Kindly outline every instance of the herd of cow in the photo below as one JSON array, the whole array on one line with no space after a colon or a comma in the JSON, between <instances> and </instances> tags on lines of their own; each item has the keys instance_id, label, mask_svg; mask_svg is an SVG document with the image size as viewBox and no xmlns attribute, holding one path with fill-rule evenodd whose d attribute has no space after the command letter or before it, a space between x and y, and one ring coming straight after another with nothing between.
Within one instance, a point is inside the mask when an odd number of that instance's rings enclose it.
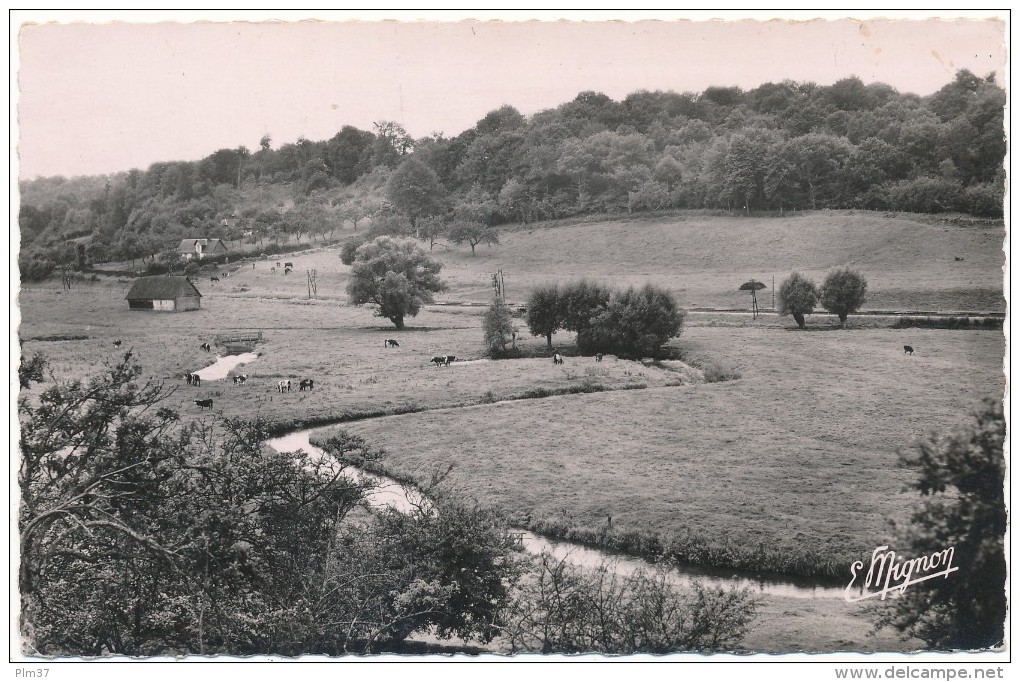
<instances>
[{"instance_id":1,"label":"herd of cow","mask_svg":"<svg viewBox=\"0 0 1020 682\"><path fill-rule=\"evenodd\" d=\"M453 355L440 355L432 357L430 362L438 367L449 367L457 358ZM277 393L289 393L292 389L292 383L290 379L277 381ZM196 373L185 373L184 378L188 385L201 386L201 376ZM312 391L314 387L314 379L303 379L298 382L299 391ZM193 400L200 409L211 408L213 403L211 398ZM244 385L248 378L246 374L236 374L232 378L235 385ZM400 347L396 339L384 339L384 348L395 347ZM557 351L553 356L553 364L564 364L564 357ZM209 343L201 343L200 348L207 351L212 351ZM596 362L601 362L604 354L598 353L595 357ZM119 346L121 341L117 340L114 345Z\"/></svg>"},{"instance_id":2,"label":"herd of cow","mask_svg":"<svg viewBox=\"0 0 1020 682\"><path fill-rule=\"evenodd\" d=\"M291 380L280 380L277 385L278 393L291 392ZM314 389L314 380L310 379L304 379L299 382L299 391L312 390Z\"/></svg>"}]
</instances>

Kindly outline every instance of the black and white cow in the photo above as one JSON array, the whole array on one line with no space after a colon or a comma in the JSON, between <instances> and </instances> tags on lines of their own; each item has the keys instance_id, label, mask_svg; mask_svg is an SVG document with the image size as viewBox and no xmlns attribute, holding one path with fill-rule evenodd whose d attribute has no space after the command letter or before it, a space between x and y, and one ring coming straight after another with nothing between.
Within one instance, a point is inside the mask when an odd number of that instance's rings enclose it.
<instances>
[{"instance_id":1,"label":"black and white cow","mask_svg":"<svg viewBox=\"0 0 1020 682\"><path fill-rule=\"evenodd\" d=\"M192 377L191 384L195 386L200 386L201 384L201 376L196 373L191 375Z\"/></svg>"},{"instance_id":2,"label":"black and white cow","mask_svg":"<svg viewBox=\"0 0 1020 682\"><path fill-rule=\"evenodd\" d=\"M395 347L399 347L399 343L394 339L385 339L384 342L384 348L391 347L389 346Z\"/></svg>"},{"instance_id":3,"label":"black and white cow","mask_svg":"<svg viewBox=\"0 0 1020 682\"><path fill-rule=\"evenodd\" d=\"M280 380L278 383L278 392L282 393L291 391L291 380Z\"/></svg>"},{"instance_id":4,"label":"black and white cow","mask_svg":"<svg viewBox=\"0 0 1020 682\"><path fill-rule=\"evenodd\" d=\"M307 390L312 391L314 387L314 380L310 379L302 379L299 384L299 391L303 391L307 389Z\"/></svg>"},{"instance_id":5,"label":"black and white cow","mask_svg":"<svg viewBox=\"0 0 1020 682\"><path fill-rule=\"evenodd\" d=\"M553 357L553 360L554 364L563 364L564 362L563 358L559 353L555 353Z\"/></svg>"}]
</instances>

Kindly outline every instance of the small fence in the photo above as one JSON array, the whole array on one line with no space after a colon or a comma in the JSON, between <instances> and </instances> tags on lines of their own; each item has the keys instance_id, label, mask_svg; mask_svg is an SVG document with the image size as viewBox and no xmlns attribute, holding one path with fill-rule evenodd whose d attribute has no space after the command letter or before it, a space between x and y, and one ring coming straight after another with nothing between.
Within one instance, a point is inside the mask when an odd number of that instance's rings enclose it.
<instances>
[{"instance_id":1,"label":"small fence","mask_svg":"<svg viewBox=\"0 0 1020 682\"><path fill-rule=\"evenodd\" d=\"M220 334L215 337L215 344L226 349L228 353L252 352L256 344L264 340L261 330L257 332L240 332L228 334Z\"/></svg>"}]
</instances>

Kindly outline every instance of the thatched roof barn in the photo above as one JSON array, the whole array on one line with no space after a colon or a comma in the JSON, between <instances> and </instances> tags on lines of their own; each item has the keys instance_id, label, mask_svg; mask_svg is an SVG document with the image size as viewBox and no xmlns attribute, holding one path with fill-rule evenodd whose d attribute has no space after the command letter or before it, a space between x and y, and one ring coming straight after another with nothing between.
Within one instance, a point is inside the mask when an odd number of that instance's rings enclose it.
<instances>
[{"instance_id":1,"label":"thatched roof barn","mask_svg":"<svg viewBox=\"0 0 1020 682\"><path fill-rule=\"evenodd\" d=\"M125 298L129 304L129 308L139 310L183 311L200 309L202 295L188 277L180 276L154 276L137 278Z\"/></svg>"}]
</instances>

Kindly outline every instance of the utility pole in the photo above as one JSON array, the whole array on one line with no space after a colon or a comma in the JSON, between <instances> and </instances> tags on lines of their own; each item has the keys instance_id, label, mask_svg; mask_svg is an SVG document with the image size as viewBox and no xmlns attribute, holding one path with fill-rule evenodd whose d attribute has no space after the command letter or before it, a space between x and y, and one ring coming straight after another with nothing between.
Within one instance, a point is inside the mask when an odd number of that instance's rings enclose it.
<instances>
[{"instance_id":1,"label":"utility pole","mask_svg":"<svg viewBox=\"0 0 1020 682\"><path fill-rule=\"evenodd\" d=\"M313 297L317 298L317 270L313 269L307 271L308 297L311 300Z\"/></svg>"},{"instance_id":2,"label":"utility pole","mask_svg":"<svg viewBox=\"0 0 1020 682\"><path fill-rule=\"evenodd\" d=\"M491 275L491 280L496 297L504 301L505 301L505 283L503 271L500 269Z\"/></svg>"}]
</instances>

